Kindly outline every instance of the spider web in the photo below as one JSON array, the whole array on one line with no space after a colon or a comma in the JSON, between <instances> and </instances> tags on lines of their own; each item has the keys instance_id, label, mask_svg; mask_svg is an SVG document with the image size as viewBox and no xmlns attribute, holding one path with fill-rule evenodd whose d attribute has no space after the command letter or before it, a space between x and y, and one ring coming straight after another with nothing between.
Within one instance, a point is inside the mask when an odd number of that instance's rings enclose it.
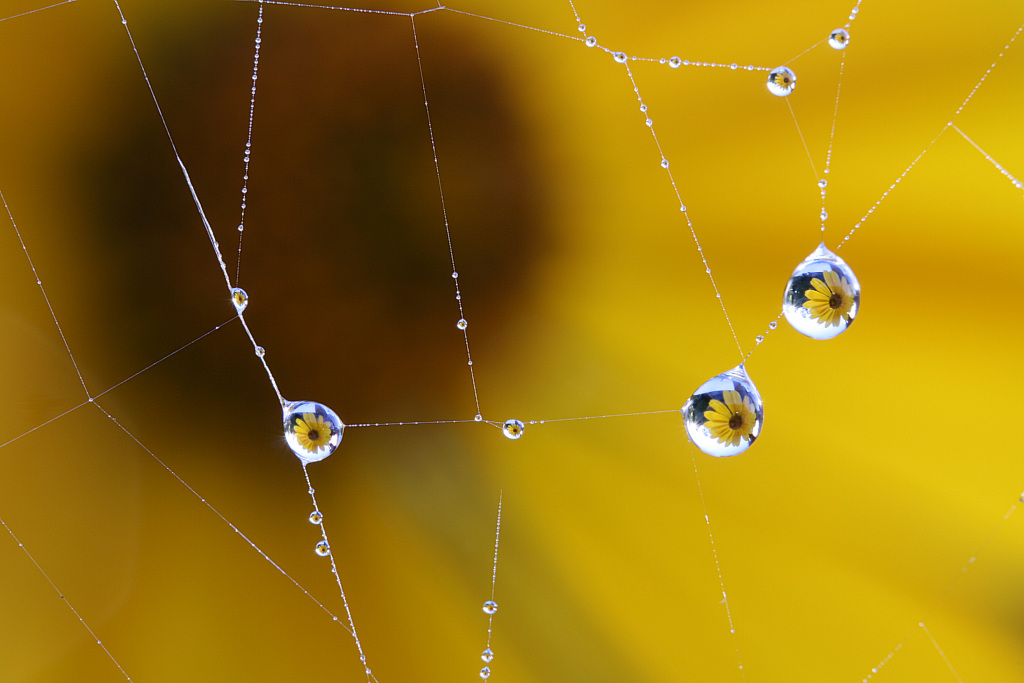
<instances>
[{"instance_id":1,"label":"spider web","mask_svg":"<svg viewBox=\"0 0 1024 683\"><path fill-rule=\"evenodd\" d=\"M360 12L264 4L243 232L238 232L258 4L119 2L171 134L233 276L251 297L244 315L285 397L324 402L351 424L426 422L415 426L350 428L332 458L308 468L355 623L376 681L476 679L489 624L479 605L492 595L496 501L503 500L492 639L494 680L1018 680L1024 598L1017 577L1024 550L1016 508L1024 472L1014 441L1021 323L1010 306L1021 262L1023 63L1018 45L1000 53L1024 20L1016 3L942 6L929 12L865 3L843 54L818 43L848 18L851 3L770 3L465 2L415 17L428 3L367 1ZM210 245L113 2L80 0L50 6L17 0L1 11L0 187L13 220L0 234L3 422L0 426L0 515L12 538L0 545L4 585L0 669L5 680L366 680L327 560L315 556L306 480L281 439L277 399L230 303ZM831 342L811 342L782 325L760 344L790 271L821 239L817 186L831 142L825 240L831 246L861 223L841 252L864 284L864 309L853 329ZM740 362L723 306L767 406L766 428L752 450L721 461L691 452L676 409L699 383ZM458 317L466 317L480 411L487 421L525 420L525 437L515 442L472 420L477 409ZM787 101L767 94L764 73L731 66L792 66L799 84ZM683 216L651 134L653 128L687 211ZM672 68L656 60L672 57L726 66ZM957 109L997 58L998 64L959 114ZM656 61L615 62L613 51ZM463 311L454 300L453 255Z\"/></svg>"}]
</instances>

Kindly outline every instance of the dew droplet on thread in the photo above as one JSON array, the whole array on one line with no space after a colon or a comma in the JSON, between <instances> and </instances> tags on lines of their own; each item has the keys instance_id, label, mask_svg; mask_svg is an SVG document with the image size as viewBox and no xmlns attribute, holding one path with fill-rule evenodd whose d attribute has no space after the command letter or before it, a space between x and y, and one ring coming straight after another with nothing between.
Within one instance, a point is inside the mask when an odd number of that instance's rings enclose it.
<instances>
[{"instance_id":1,"label":"dew droplet on thread","mask_svg":"<svg viewBox=\"0 0 1024 683\"><path fill-rule=\"evenodd\" d=\"M697 388L680 410L688 437L702 452L715 457L734 456L746 450L759 436L764 420L764 408L759 392L742 364L734 368L709 379Z\"/></svg>"},{"instance_id":2,"label":"dew droplet on thread","mask_svg":"<svg viewBox=\"0 0 1024 683\"><path fill-rule=\"evenodd\" d=\"M774 330L776 329L778 324L777 321L771 321L768 326L770 330Z\"/></svg>"},{"instance_id":3,"label":"dew droplet on thread","mask_svg":"<svg viewBox=\"0 0 1024 683\"><path fill-rule=\"evenodd\" d=\"M489 678L491 674L490 666L484 666L480 671L479 676L485 680Z\"/></svg>"},{"instance_id":4,"label":"dew droplet on thread","mask_svg":"<svg viewBox=\"0 0 1024 683\"><path fill-rule=\"evenodd\" d=\"M235 287L236 288L231 288L231 294L232 302L238 313L242 313L248 303L247 293L243 289Z\"/></svg>"},{"instance_id":5,"label":"dew droplet on thread","mask_svg":"<svg viewBox=\"0 0 1024 683\"><path fill-rule=\"evenodd\" d=\"M768 91L772 94L780 97L789 95L795 88L796 77L794 72L790 68L783 66L774 68L770 71L767 82Z\"/></svg>"},{"instance_id":6,"label":"dew droplet on thread","mask_svg":"<svg viewBox=\"0 0 1024 683\"><path fill-rule=\"evenodd\" d=\"M517 419L509 419L502 425L502 430L505 437L512 440L517 440L523 435L525 427L523 422Z\"/></svg>"},{"instance_id":7,"label":"dew droplet on thread","mask_svg":"<svg viewBox=\"0 0 1024 683\"><path fill-rule=\"evenodd\" d=\"M283 419L285 438L293 453L305 464L320 461L332 454L343 438L344 424L336 413L325 405L310 401L287 402L283 408Z\"/></svg>"},{"instance_id":8,"label":"dew droplet on thread","mask_svg":"<svg viewBox=\"0 0 1024 683\"><path fill-rule=\"evenodd\" d=\"M842 50L848 46L850 37L849 32L842 28L837 28L831 32L828 40L829 44L833 49Z\"/></svg>"},{"instance_id":9,"label":"dew droplet on thread","mask_svg":"<svg viewBox=\"0 0 1024 683\"><path fill-rule=\"evenodd\" d=\"M325 541L321 540L316 544L315 549L316 554L322 557L327 557L330 553L330 549L329 544Z\"/></svg>"},{"instance_id":10,"label":"dew droplet on thread","mask_svg":"<svg viewBox=\"0 0 1024 683\"><path fill-rule=\"evenodd\" d=\"M494 656L493 652L490 648L486 648L481 655L481 660L486 663L490 663L493 660Z\"/></svg>"},{"instance_id":11,"label":"dew droplet on thread","mask_svg":"<svg viewBox=\"0 0 1024 683\"><path fill-rule=\"evenodd\" d=\"M666 169L668 169L670 165L668 160L664 158L662 158L661 163L661 168Z\"/></svg>"},{"instance_id":12,"label":"dew droplet on thread","mask_svg":"<svg viewBox=\"0 0 1024 683\"><path fill-rule=\"evenodd\" d=\"M624 64L627 60L627 55L623 52L613 52L613 58L617 63Z\"/></svg>"},{"instance_id":13,"label":"dew droplet on thread","mask_svg":"<svg viewBox=\"0 0 1024 683\"><path fill-rule=\"evenodd\" d=\"M485 614L492 615L496 613L498 608L498 604L492 600L488 600L483 603L482 609Z\"/></svg>"},{"instance_id":14,"label":"dew droplet on thread","mask_svg":"<svg viewBox=\"0 0 1024 683\"><path fill-rule=\"evenodd\" d=\"M669 59L669 66L675 69L681 67L682 61L678 56L674 56Z\"/></svg>"},{"instance_id":15,"label":"dew droplet on thread","mask_svg":"<svg viewBox=\"0 0 1024 683\"><path fill-rule=\"evenodd\" d=\"M597 41L596 37L592 36L588 36L585 41L586 46L590 47L594 47L597 45Z\"/></svg>"},{"instance_id":16,"label":"dew droplet on thread","mask_svg":"<svg viewBox=\"0 0 1024 683\"><path fill-rule=\"evenodd\" d=\"M255 353L258 357L262 358L265 354L265 350L262 346L259 346L255 347Z\"/></svg>"},{"instance_id":17,"label":"dew droplet on thread","mask_svg":"<svg viewBox=\"0 0 1024 683\"><path fill-rule=\"evenodd\" d=\"M820 340L829 339L845 331L852 323L859 312L860 284L848 265L822 243L796 267L786 286L783 304L783 313L792 327L805 336Z\"/></svg>"},{"instance_id":18,"label":"dew droplet on thread","mask_svg":"<svg viewBox=\"0 0 1024 683\"><path fill-rule=\"evenodd\" d=\"M321 524L323 518L322 514L317 510L315 510L309 514L309 522L312 524L317 525Z\"/></svg>"},{"instance_id":19,"label":"dew droplet on thread","mask_svg":"<svg viewBox=\"0 0 1024 683\"><path fill-rule=\"evenodd\" d=\"M823 189L827 187L828 183L827 179L822 179L818 181L818 186Z\"/></svg>"},{"instance_id":20,"label":"dew droplet on thread","mask_svg":"<svg viewBox=\"0 0 1024 683\"><path fill-rule=\"evenodd\" d=\"M461 330L463 330L467 329L468 325L468 321L463 318L457 321L457 328Z\"/></svg>"},{"instance_id":21,"label":"dew droplet on thread","mask_svg":"<svg viewBox=\"0 0 1024 683\"><path fill-rule=\"evenodd\" d=\"M820 218L823 222L824 221L828 219L828 215L827 211L823 210L822 210L820 214Z\"/></svg>"}]
</instances>

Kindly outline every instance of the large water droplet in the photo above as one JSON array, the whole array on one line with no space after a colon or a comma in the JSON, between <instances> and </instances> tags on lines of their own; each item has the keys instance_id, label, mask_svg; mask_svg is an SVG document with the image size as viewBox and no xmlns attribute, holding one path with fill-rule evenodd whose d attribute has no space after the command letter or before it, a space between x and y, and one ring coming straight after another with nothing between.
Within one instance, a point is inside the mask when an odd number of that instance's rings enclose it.
<instances>
[{"instance_id":1,"label":"large water droplet","mask_svg":"<svg viewBox=\"0 0 1024 683\"><path fill-rule=\"evenodd\" d=\"M231 288L231 295L232 301L238 313L241 313L246 308L248 301L247 293L242 288Z\"/></svg>"},{"instance_id":2,"label":"large water droplet","mask_svg":"<svg viewBox=\"0 0 1024 683\"><path fill-rule=\"evenodd\" d=\"M482 652L481 657L482 661L486 663L490 663L494 657L493 651L489 647Z\"/></svg>"},{"instance_id":3,"label":"large water droplet","mask_svg":"<svg viewBox=\"0 0 1024 683\"><path fill-rule=\"evenodd\" d=\"M767 87L772 94L778 96L788 96L795 88L796 77L794 72L786 66L780 66L770 71L767 82Z\"/></svg>"},{"instance_id":4,"label":"large water droplet","mask_svg":"<svg viewBox=\"0 0 1024 683\"><path fill-rule=\"evenodd\" d=\"M315 549L316 554L322 557L327 557L330 553L330 549L329 544L325 541L321 540L316 544Z\"/></svg>"},{"instance_id":5,"label":"large water droplet","mask_svg":"<svg viewBox=\"0 0 1024 683\"><path fill-rule=\"evenodd\" d=\"M674 56L669 59L669 66L672 68L678 68L682 65L682 61L678 56Z\"/></svg>"},{"instance_id":6,"label":"large water droplet","mask_svg":"<svg viewBox=\"0 0 1024 683\"><path fill-rule=\"evenodd\" d=\"M485 614L492 615L496 613L498 608L498 604L492 600L487 600L483 605L482 609Z\"/></svg>"},{"instance_id":7,"label":"large water droplet","mask_svg":"<svg viewBox=\"0 0 1024 683\"><path fill-rule=\"evenodd\" d=\"M284 407L284 430L287 443L294 453L306 464L322 460L332 454L342 440L344 425L338 415L329 408L319 403L307 401L288 402Z\"/></svg>"},{"instance_id":8,"label":"large water droplet","mask_svg":"<svg viewBox=\"0 0 1024 683\"><path fill-rule=\"evenodd\" d=\"M842 50L846 48L849 42L850 37L848 31L842 28L837 28L831 32L828 40L831 47L837 50Z\"/></svg>"},{"instance_id":9,"label":"large water droplet","mask_svg":"<svg viewBox=\"0 0 1024 683\"><path fill-rule=\"evenodd\" d=\"M515 440L520 438L523 434L525 427L524 423L517 419L509 419L503 424L502 429L504 435L509 439Z\"/></svg>"},{"instance_id":10,"label":"large water droplet","mask_svg":"<svg viewBox=\"0 0 1024 683\"><path fill-rule=\"evenodd\" d=\"M697 388L681 409L685 427L690 440L706 454L719 457L736 455L746 450L757 438L762 428L764 417L763 401L742 364L710 379Z\"/></svg>"},{"instance_id":11,"label":"large water droplet","mask_svg":"<svg viewBox=\"0 0 1024 683\"><path fill-rule=\"evenodd\" d=\"M821 243L794 271L787 285L784 296L783 309L786 319L798 332L815 339L829 339L845 331L854 320L859 310L860 286L856 277L847 264Z\"/></svg>"},{"instance_id":12,"label":"large water droplet","mask_svg":"<svg viewBox=\"0 0 1024 683\"><path fill-rule=\"evenodd\" d=\"M614 52L613 55L614 60L619 63L625 63L627 60L627 55L623 52Z\"/></svg>"},{"instance_id":13,"label":"large water droplet","mask_svg":"<svg viewBox=\"0 0 1024 683\"><path fill-rule=\"evenodd\" d=\"M593 47L597 45L597 41L596 37L592 36L588 36L585 41L585 44L589 47Z\"/></svg>"},{"instance_id":14,"label":"large water droplet","mask_svg":"<svg viewBox=\"0 0 1024 683\"><path fill-rule=\"evenodd\" d=\"M317 510L315 510L309 514L309 520L311 524L317 525L321 524L323 518L322 514Z\"/></svg>"}]
</instances>

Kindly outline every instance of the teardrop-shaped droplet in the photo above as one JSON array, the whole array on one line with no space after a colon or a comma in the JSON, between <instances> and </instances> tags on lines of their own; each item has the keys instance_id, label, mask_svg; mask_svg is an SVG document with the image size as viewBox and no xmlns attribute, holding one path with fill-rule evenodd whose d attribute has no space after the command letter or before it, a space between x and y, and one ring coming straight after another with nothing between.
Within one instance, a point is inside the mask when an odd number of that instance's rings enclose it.
<instances>
[{"instance_id":1,"label":"teardrop-shaped droplet","mask_svg":"<svg viewBox=\"0 0 1024 683\"><path fill-rule=\"evenodd\" d=\"M315 549L316 554L322 557L330 556L330 549L329 544L325 541L321 540L316 544Z\"/></svg>"},{"instance_id":2,"label":"teardrop-shaped droplet","mask_svg":"<svg viewBox=\"0 0 1024 683\"><path fill-rule=\"evenodd\" d=\"M757 438L762 428L764 417L763 403L757 390L742 364L710 379L697 388L681 409L686 431L691 441L703 452L716 457L733 456L745 451Z\"/></svg>"},{"instance_id":3,"label":"teardrop-shaped droplet","mask_svg":"<svg viewBox=\"0 0 1024 683\"><path fill-rule=\"evenodd\" d=\"M304 464L323 460L333 453L342 440L344 424L336 413L324 405L309 401L287 402L284 408L284 432L288 445Z\"/></svg>"},{"instance_id":4,"label":"teardrop-shaped droplet","mask_svg":"<svg viewBox=\"0 0 1024 683\"><path fill-rule=\"evenodd\" d=\"M242 288L231 288L231 295L232 301L238 313L241 313L246 308L248 301L247 293Z\"/></svg>"},{"instance_id":5,"label":"teardrop-shaped droplet","mask_svg":"<svg viewBox=\"0 0 1024 683\"><path fill-rule=\"evenodd\" d=\"M625 63L627 60L627 55L623 52L614 52L613 55L614 60L619 63Z\"/></svg>"},{"instance_id":6,"label":"teardrop-shaped droplet","mask_svg":"<svg viewBox=\"0 0 1024 683\"><path fill-rule=\"evenodd\" d=\"M829 339L845 331L852 323L859 311L860 285L853 272L845 262L821 243L794 271L787 285L784 296L783 309L786 319L798 332L815 339Z\"/></svg>"},{"instance_id":7,"label":"teardrop-shaped droplet","mask_svg":"<svg viewBox=\"0 0 1024 683\"><path fill-rule=\"evenodd\" d=\"M772 94L778 96L788 96L795 88L796 77L794 72L786 66L780 66L770 71L767 82L767 87Z\"/></svg>"},{"instance_id":8,"label":"teardrop-shaped droplet","mask_svg":"<svg viewBox=\"0 0 1024 683\"><path fill-rule=\"evenodd\" d=\"M831 32L828 40L829 44L833 49L842 50L846 48L849 42L850 37L848 31L842 28L837 28Z\"/></svg>"},{"instance_id":9,"label":"teardrop-shaped droplet","mask_svg":"<svg viewBox=\"0 0 1024 683\"><path fill-rule=\"evenodd\" d=\"M502 429L504 436L509 439L515 440L520 438L523 434L525 427L524 423L517 419L509 419L503 424Z\"/></svg>"},{"instance_id":10,"label":"teardrop-shaped droplet","mask_svg":"<svg viewBox=\"0 0 1024 683\"><path fill-rule=\"evenodd\" d=\"M309 520L311 524L317 525L321 524L323 518L322 514L317 510L315 510L309 514Z\"/></svg>"},{"instance_id":11,"label":"teardrop-shaped droplet","mask_svg":"<svg viewBox=\"0 0 1024 683\"><path fill-rule=\"evenodd\" d=\"M487 600L483 605L482 609L485 614L492 615L496 613L498 608L498 604L492 600Z\"/></svg>"},{"instance_id":12,"label":"teardrop-shaped droplet","mask_svg":"<svg viewBox=\"0 0 1024 683\"><path fill-rule=\"evenodd\" d=\"M486 648L481 655L481 660L486 663L490 663L494 657L494 653L490 648Z\"/></svg>"}]
</instances>

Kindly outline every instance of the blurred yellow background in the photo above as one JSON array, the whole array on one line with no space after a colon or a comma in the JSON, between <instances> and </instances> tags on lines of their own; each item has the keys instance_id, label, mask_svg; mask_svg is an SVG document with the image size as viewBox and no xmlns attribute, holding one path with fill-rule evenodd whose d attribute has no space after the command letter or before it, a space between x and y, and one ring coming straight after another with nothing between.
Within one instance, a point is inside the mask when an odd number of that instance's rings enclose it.
<instances>
[{"instance_id":1,"label":"blurred yellow background","mask_svg":"<svg viewBox=\"0 0 1024 683\"><path fill-rule=\"evenodd\" d=\"M491 422L676 410L701 382L741 361L625 70L609 53L795 69L798 87L788 100L808 144L805 152L785 99L767 93L764 71L628 63L744 351L778 314L786 278L820 240L818 186L832 128L840 60L845 59L828 188L826 243L834 247L942 130L1024 20L1020 2L864 3L843 54L818 43L848 18L850 2L575 2L596 48L584 46L568 1L461 0L415 19L419 58L409 16L265 5L241 258L236 257L257 3L186 0L120 0L154 90L237 283L251 296L246 317L287 399L325 402L348 423L471 419L475 413L419 76L422 67L482 413ZM860 317L845 335L813 342L781 322L746 364L767 406L764 431L748 452L715 460L689 446L678 412L528 425L522 440L509 442L489 423L350 428L336 454L309 469L368 664L379 682L479 680L499 490L504 495L491 681L861 681L899 645L873 681L1024 681L1024 517L1014 507L1024 485L1021 317L1014 304L1024 256L1023 193L951 128L945 131L840 252L864 286ZM196 498L206 500L333 613L346 618L328 562L312 553L318 537L300 465L283 442L277 400L243 332L112 0L78 0L24 16L39 0L3 0L0 36L0 186L82 376L81 383L11 225L0 229L0 515L133 681L365 681L353 639ZM0 681L120 681L124 679L10 535L0 535ZM1010 48L955 123L1015 176L1024 177L1024 45ZM82 383L96 396L225 322L224 326L97 399L119 424L86 403ZM408 13L429 8L426 0L364 0L359 7ZM736 632L730 634L718 567Z\"/></svg>"}]
</instances>

